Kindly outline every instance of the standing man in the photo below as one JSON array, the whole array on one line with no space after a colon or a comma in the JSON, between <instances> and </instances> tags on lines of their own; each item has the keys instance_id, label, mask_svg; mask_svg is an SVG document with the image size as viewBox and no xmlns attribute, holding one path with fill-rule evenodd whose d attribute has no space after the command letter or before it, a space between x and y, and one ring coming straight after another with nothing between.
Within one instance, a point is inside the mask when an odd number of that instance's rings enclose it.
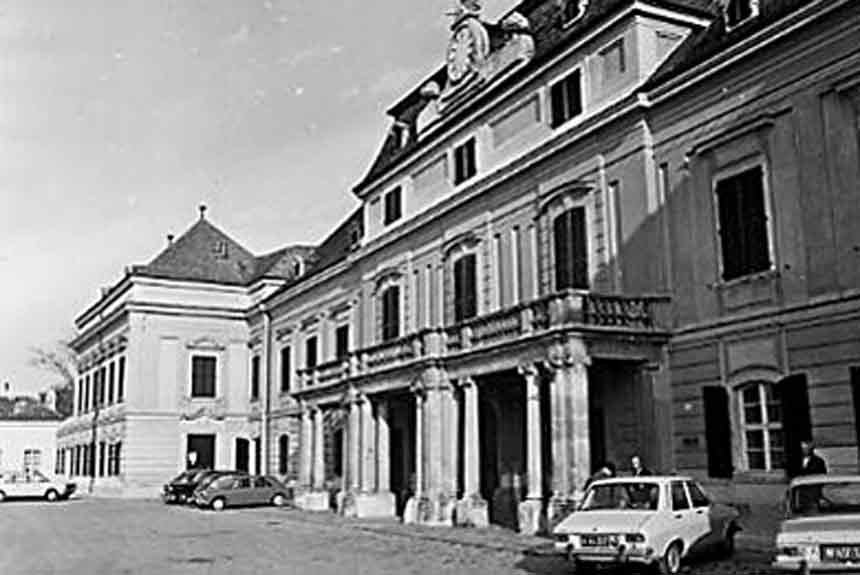
<instances>
[{"instance_id":1,"label":"standing man","mask_svg":"<svg viewBox=\"0 0 860 575\"><path fill-rule=\"evenodd\" d=\"M820 456L815 453L815 448L814 443L810 440L800 442L803 456L801 468L799 475L827 474L827 467L825 461Z\"/></svg>"},{"instance_id":2,"label":"standing man","mask_svg":"<svg viewBox=\"0 0 860 575\"><path fill-rule=\"evenodd\" d=\"M652 471L643 465L640 457L638 454L631 457L631 470L634 477L648 476L653 475Z\"/></svg>"}]
</instances>

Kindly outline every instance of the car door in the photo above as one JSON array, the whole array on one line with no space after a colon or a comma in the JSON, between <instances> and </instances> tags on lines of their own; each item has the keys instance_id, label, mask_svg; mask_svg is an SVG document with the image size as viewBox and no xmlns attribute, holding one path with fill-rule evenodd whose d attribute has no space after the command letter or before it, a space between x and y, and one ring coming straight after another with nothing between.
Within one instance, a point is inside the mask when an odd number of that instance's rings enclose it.
<instances>
[{"instance_id":1,"label":"car door","mask_svg":"<svg viewBox=\"0 0 860 575\"><path fill-rule=\"evenodd\" d=\"M694 480L684 482L689 495L692 510L691 525L692 540L691 551L695 552L703 551L720 539L721 533L719 529L719 518L712 514L712 504L699 485Z\"/></svg>"},{"instance_id":2,"label":"car door","mask_svg":"<svg viewBox=\"0 0 860 575\"><path fill-rule=\"evenodd\" d=\"M21 484L23 478L18 473L12 472L4 475L3 480L2 489L7 498L12 498L24 496L24 490Z\"/></svg>"},{"instance_id":3,"label":"car door","mask_svg":"<svg viewBox=\"0 0 860 575\"><path fill-rule=\"evenodd\" d=\"M252 480L250 476L243 475L237 477L233 483L232 489L228 497L228 500L231 505L248 505L252 500Z\"/></svg>"},{"instance_id":4,"label":"car door","mask_svg":"<svg viewBox=\"0 0 860 575\"><path fill-rule=\"evenodd\" d=\"M697 515L692 508L684 481L680 480L674 480L670 482L669 489L672 523L672 527L676 538L680 538L683 542L685 552L689 550L698 537L697 520Z\"/></svg>"},{"instance_id":5,"label":"car door","mask_svg":"<svg viewBox=\"0 0 860 575\"><path fill-rule=\"evenodd\" d=\"M268 480L262 476L258 476L254 478L254 487L252 491L252 499L251 503L256 505L268 503L271 499L273 495L273 490Z\"/></svg>"}]
</instances>

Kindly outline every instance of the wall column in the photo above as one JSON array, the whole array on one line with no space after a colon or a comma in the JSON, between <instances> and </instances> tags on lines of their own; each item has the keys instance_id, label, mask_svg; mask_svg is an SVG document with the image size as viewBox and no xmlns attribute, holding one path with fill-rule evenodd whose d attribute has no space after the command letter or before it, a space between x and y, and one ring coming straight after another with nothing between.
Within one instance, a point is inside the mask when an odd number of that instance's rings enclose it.
<instances>
[{"instance_id":1,"label":"wall column","mask_svg":"<svg viewBox=\"0 0 860 575\"><path fill-rule=\"evenodd\" d=\"M314 491L323 491L325 487L325 464L324 441L324 415L322 409L318 408L313 412L314 439L312 479Z\"/></svg>"},{"instance_id":2,"label":"wall column","mask_svg":"<svg viewBox=\"0 0 860 575\"><path fill-rule=\"evenodd\" d=\"M543 472L542 467L542 443L541 438L542 432L539 372L534 364L520 366L519 373L523 376L526 387L526 432L527 436L526 455L528 488L526 498L519 506L519 519L520 531L529 534L534 534L541 530Z\"/></svg>"},{"instance_id":3,"label":"wall column","mask_svg":"<svg viewBox=\"0 0 860 575\"><path fill-rule=\"evenodd\" d=\"M488 503L482 499L480 492L480 455L478 390L477 385L471 377L460 379L458 383L461 391L461 401L463 405L463 430L464 434L463 443L463 495L457 505L456 520L459 525L472 526L488 526Z\"/></svg>"},{"instance_id":4,"label":"wall column","mask_svg":"<svg viewBox=\"0 0 860 575\"><path fill-rule=\"evenodd\" d=\"M300 485L304 488L311 488L311 479L312 457L314 442L312 431L311 413L308 407L303 407L301 414L301 449L300 458L299 481Z\"/></svg>"},{"instance_id":5,"label":"wall column","mask_svg":"<svg viewBox=\"0 0 860 575\"><path fill-rule=\"evenodd\" d=\"M420 503L425 496L424 481L424 411L425 391L423 386L419 380L410 388L414 395L415 407L415 443L414 447L415 467L415 479L414 494L407 502L404 511L403 519L404 523L416 523L420 521L419 514Z\"/></svg>"},{"instance_id":6,"label":"wall column","mask_svg":"<svg viewBox=\"0 0 860 575\"><path fill-rule=\"evenodd\" d=\"M375 424L373 416L373 405L371 400L367 396L362 396L359 400L360 429L361 451L361 462L360 469L361 473L360 482L360 491L363 493L370 493L375 490L376 480L376 468L375 461L376 457L375 432Z\"/></svg>"},{"instance_id":7,"label":"wall column","mask_svg":"<svg viewBox=\"0 0 860 575\"><path fill-rule=\"evenodd\" d=\"M360 419L361 415L357 396L350 397L348 405L348 444L347 475L349 479L348 490L354 493L360 490L360 474L361 440Z\"/></svg>"},{"instance_id":8,"label":"wall column","mask_svg":"<svg viewBox=\"0 0 860 575\"><path fill-rule=\"evenodd\" d=\"M388 416L388 402L384 399L377 402L375 424L376 422L376 490L380 493L386 493L390 492L390 432Z\"/></svg>"}]
</instances>

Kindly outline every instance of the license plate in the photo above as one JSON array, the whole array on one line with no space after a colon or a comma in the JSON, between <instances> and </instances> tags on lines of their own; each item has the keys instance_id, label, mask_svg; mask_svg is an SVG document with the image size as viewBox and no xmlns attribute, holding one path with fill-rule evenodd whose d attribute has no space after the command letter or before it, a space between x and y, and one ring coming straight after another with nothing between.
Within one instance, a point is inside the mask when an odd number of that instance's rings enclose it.
<instances>
[{"instance_id":1,"label":"license plate","mask_svg":"<svg viewBox=\"0 0 860 575\"><path fill-rule=\"evenodd\" d=\"M821 557L823 561L838 562L860 562L860 545L822 545L820 550Z\"/></svg>"},{"instance_id":2,"label":"license plate","mask_svg":"<svg viewBox=\"0 0 860 575\"><path fill-rule=\"evenodd\" d=\"M613 539L608 535L582 535L582 545L590 547L608 547L612 545Z\"/></svg>"}]
</instances>

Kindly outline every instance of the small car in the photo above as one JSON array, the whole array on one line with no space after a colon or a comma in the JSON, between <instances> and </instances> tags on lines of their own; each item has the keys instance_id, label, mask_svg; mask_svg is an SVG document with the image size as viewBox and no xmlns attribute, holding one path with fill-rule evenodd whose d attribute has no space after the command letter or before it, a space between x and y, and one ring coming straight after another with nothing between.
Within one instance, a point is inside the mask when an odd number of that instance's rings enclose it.
<instances>
[{"instance_id":1,"label":"small car","mask_svg":"<svg viewBox=\"0 0 860 575\"><path fill-rule=\"evenodd\" d=\"M273 505L282 506L288 502L289 490L285 485L275 478L267 476L252 476L245 473L229 473L215 478L199 487L194 493L194 502L199 507L207 507L217 511L223 510L227 506Z\"/></svg>"},{"instance_id":2,"label":"small car","mask_svg":"<svg viewBox=\"0 0 860 575\"><path fill-rule=\"evenodd\" d=\"M592 572L597 565L643 565L656 567L663 575L674 575L681 570L681 561L692 554L715 549L727 554L734 552L734 536L740 529L737 510L729 506L713 503L698 483L689 477L673 476L611 478L594 481L587 489L580 506L553 529L556 549L574 562L578 574Z\"/></svg>"},{"instance_id":3,"label":"small car","mask_svg":"<svg viewBox=\"0 0 860 575\"><path fill-rule=\"evenodd\" d=\"M5 472L0 475L0 503L6 499L21 498L42 498L50 502L67 499L76 491L76 484L59 478L50 478L37 470L18 472L19 471Z\"/></svg>"},{"instance_id":4,"label":"small car","mask_svg":"<svg viewBox=\"0 0 860 575\"><path fill-rule=\"evenodd\" d=\"M164 502L168 504L175 503L184 503L193 501L193 492L203 483L214 477L235 472L226 470L220 471L208 469L195 469L185 471L172 479L166 484L163 487L161 495Z\"/></svg>"},{"instance_id":5,"label":"small car","mask_svg":"<svg viewBox=\"0 0 860 575\"><path fill-rule=\"evenodd\" d=\"M785 504L786 517L782 522L776 537L776 554L772 564L775 569L799 573L848 572L860 572L860 475L811 475L794 478L786 491Z\"/></svg>"}]
</instances>

